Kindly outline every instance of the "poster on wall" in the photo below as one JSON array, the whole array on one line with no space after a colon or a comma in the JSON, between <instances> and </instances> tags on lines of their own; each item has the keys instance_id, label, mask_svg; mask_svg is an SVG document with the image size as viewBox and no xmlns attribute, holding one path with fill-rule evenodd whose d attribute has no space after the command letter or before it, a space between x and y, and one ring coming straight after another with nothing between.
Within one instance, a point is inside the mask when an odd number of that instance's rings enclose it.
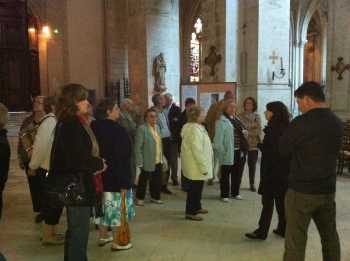
<instances>
[{"instance_id":1,"label":"poster on wall","mask_svg":"<svg viewBox=\"0 0 350 261\"><path fill-rule=\"evenodd\" d=\"M200 101L200 106L202 107L205 112L206 113L207 113L211 105L217 102L218 102L223 99L225 93L223 92L212 92L210 93L202 93L200 94L200 98L199 103Z\"/></svg>"},{"instance_id":2,"label":"poster on wall","mask_svg":"<svg viewBox=\"0 0 350 261\"><path fill-rule=\"evenodd\" d=\"M196 102L197 100L197 85L184 85L182 91L182 101L181 108L184 109L185 107L185 102L187 98L193 98Z\"/></svg>"}]
</instances>

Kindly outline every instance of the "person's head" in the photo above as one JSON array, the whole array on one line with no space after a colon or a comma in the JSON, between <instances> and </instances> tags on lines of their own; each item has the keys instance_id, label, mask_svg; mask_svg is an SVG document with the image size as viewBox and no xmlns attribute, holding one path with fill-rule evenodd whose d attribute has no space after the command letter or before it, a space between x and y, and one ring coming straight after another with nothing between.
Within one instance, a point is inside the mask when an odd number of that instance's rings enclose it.
<instances>
[{"instance_id":1,"label":"person's head","mask_svg":"<svg viewBox=\"0 0 350 261\"><path fill-rule=\"evenodd\" d=\"M33 113L44 113L44 102L45 96L37 96L33 97Z\"/></svg>"},{"instance_id":2,"label":"person's head","mask_svg":"<svg viewBox=\"0 0 350 261\"><path fill-rule=\"evenodd\" d=\"M153 103L155 107L159 108L163 108L165 105L165 100L164 95L160 94L155 94L152 98L152 103Z\"/></svg>"},{"instance_id":3,"label":"person's head","mask_svg":"<svg viewBox=\"0 0 350 261\"><path fill-rule=\"evenodd\" d=\"M166 107L170 106L173 102L173 95L169 93L167 93L164 95L165 99L165 105Z\"/></svg>"},{"instance_id":4,"label":"person's head","mask_svg":"<svg viewBox=\"0 0 350 261\"><path fill-rule=\"evenodd\" d=\"M187 113L188 122L197 123L203 123L205 118L204 111L200 106L195 105L190 108L190 109Z\"/></svg>"},{"instance_id":5,"label":"person's head","mask_svg":"<svg viewBox=\"0 0 350 261\"><path fill-rule=\"evenodd\" d=\"M103 120L108 119L114 121L115 121L119 118L120 112L119 114L119 109L116 103L113 99L107 98L99 102L96 108L95 112L95 116L97 120Z\"/></svg>"},{"instance_id":6,"label":"person's head","mask_svg":"<svg viewBox=\"0 0 350 261\"><path fill-rule=\"evenodd\" d=\"M56 110L57 100L56 96L49 96L44 98L44 110L46 114L51 113L55 113Z\"/></svg>"},{"instance_id":7,"label":"person's head","mask_svg":"<svg viewBox=\"0 0 350 261\"><path fill-rule=\"evenodd\" d=\"M195 104L196 106L196 101L192 98L187 98L185 101L185 110L188 112Z\"/></svg>"},{"instance_id":8,"label":"person's head","mask_svg":"<svg viewBox=\"0 0 350 261\"><path fill-rule=\"evenodd\" d=\"M157 124L157 113L154 109L150 108L151 109L147 109L144 115L144 119L149 125L154 126Z\"/></svg>"},{"instance_id":9,"label":"person's head","mask_svg":"<svg viewBox=\"0 0 350 261\"><path fill-rule=\"evenodd\" d=\"M325 95L323 91L323 88L319 83L311 81L312 82L306 82L301 85L295 92L294 94L297 100L298 105L299 109L302 113L305 113L315 108L324 107L325 101Z\"/></svg>"},{"instance_id":10,"label":"person's head","mask_svg":"<svg viewBox=\"0 0 350 261\"><path fill-rule=\"evenodd\" d=\"M120 110L124 112L132 112L134 107L134 104L132 100L128 98L127 98L123 100L120 105Z\"/></svg>"},{"instance_id":11,"label":"person's head","mask_svg":"<svg viewBox=\"0 0 350 261\"><path fill-rule=\"evenodd\" d=\"M225 101L228 100L234 100L234 95L233 91L229 90L230 91L226 91L224 95L224 99Z\"/></svg>"},{"instance_id":12,"label":"person's head","mask_svg":"<svg viewBox=\"0 0 350 261\"><path fill-rule=\"evenodd\" d=\"M8 119L8 110L6 106L4 104L0 103L0 129L6 128L4 127L6 126Z\"/></svg>"},{"instance_id":13,"label":"person's head","mask_svg":"<svg viewBox=\"0 0 350 261\"><path fill-rule=\"evenodd\" d=\"M290 115L288 109L282 102L278 101L274 101L267 104L266 107L265 115L266 119L269 123L275 122L277 123L288 124L290 120Z\"/></svg>"},{"instance_id":14,"label":"person's head","mask_svg":"<svg viewBox=\"0 0 350 261\"><path fill-rule=\"evenodd\" d=\"M244 111L249 112L256 112L257 110L257 104L256 100L252 97L248 97L244 100L243 105L243 107Z\"/></svg>"},{"instance_id":15,"label":"person's head","mask_svg":"<svg viewBox=\"0 0 350 261\"><path fill-rule=\"evenodd\" d=\"M136 92L131 95L131 100L133 101L134 105L139 105L141 103L141 99L138 93L136 93Z\"/></svg>"},{"instance_id":16,"label":"person's head","mask_svg":"<svg viewBox=\"0 0 350 261\"><path fill-rule=\"evenodd\" d=\"M88 93L87 89L83 86L79 84L68 84L63 87L59 96L56 108L56 114L59 119L63 120L63 119L77 115L87 115L89 112L89 103L87 99L88 97Z\"/></svg>"},{"instance_id":17,"label":"person's head","mask_svg":"<svg viewBox=\"0 0 350 261\"><path fill-rule=\"evenodd\" d=\"M237 106L236 105L233 101L229 100L230 101L225 102L222 108L222 113L226 113L225 114L232 117L235 116L237 110Z\"/></svg>"}]
</instances>

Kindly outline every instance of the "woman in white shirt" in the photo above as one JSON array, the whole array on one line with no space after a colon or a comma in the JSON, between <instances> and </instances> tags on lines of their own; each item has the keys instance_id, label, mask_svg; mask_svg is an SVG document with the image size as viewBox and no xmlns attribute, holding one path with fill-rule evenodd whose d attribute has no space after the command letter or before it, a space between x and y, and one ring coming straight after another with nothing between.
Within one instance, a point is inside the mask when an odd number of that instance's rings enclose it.
<instances>
[{"instance_id":1,"label":"woman in white shirt","mask_svg":"<svg viewBox=\"0 0 350 261\"><path fill-rule=\"evenodd\" d=\"M44 100L44 109L46 114L41 120L33 146L33 150L31 160L29 164L29 170L28 174L32 176L36 176L40 177L42 188L42 197L45 198L45 182L47 174L50 168L50 164L51 150L54 136L54 132L57 121L54 113L55 109L56 101L55 97L46 97ZM57 235L55 231L55 227L59 222L60 217L62 213L62 208L56 208L44 203L43 210L44 222L43 226L42 243L44 245L55 245L64 244L64 240L62 236Z\"/></svg>"}]
</instances>

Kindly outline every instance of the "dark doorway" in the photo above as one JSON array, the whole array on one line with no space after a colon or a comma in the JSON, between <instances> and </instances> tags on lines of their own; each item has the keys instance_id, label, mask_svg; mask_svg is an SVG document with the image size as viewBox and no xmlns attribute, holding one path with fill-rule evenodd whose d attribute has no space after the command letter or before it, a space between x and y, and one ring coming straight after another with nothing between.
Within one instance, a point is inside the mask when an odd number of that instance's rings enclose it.
<instances>
[{"instance_id":1,"label":"dark doorway","mask_svg":"<svg viewBox=\"0 0 350 261\"><path fill-rule=\"evenodd\" d=\"M26 1L10 0L0 0L0 102L4 103L11 111L16 111L29 110L31 106L31 96L36 95L40 93L38 42L38 24L36 20L28 16ZM28 36L28 28L32 28L32 34Z\"/></svg>"}]
</instances>

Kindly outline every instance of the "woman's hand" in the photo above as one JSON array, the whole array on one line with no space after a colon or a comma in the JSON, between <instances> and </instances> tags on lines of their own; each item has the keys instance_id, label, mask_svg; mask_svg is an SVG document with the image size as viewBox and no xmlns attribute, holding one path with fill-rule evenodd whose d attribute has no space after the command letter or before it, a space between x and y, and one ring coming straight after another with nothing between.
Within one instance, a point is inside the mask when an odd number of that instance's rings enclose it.
<instances>
[{"instance_id":1,"label":"woman's hand","mask_svg":"<svg viewBox=\"0 0 350 261\"><path fill-rule=\"evenodd\" d=\"M36 170L30 169L29 167L28 172L28 176L32 177L36 176L37 172L36 174Z\"/></svg>"},{"instance_id":2,"label":"woman's hand","mask_svg":"<svg viewBox=\"0 0 350 261\"><path fill-rule=\"evenodd\" d=\"M107 170L108 166L106 163L106 160L105 159L101 159L103 160L103 170L102 168L101 172L105 172Z\"/></svg>"}]
</instances>

